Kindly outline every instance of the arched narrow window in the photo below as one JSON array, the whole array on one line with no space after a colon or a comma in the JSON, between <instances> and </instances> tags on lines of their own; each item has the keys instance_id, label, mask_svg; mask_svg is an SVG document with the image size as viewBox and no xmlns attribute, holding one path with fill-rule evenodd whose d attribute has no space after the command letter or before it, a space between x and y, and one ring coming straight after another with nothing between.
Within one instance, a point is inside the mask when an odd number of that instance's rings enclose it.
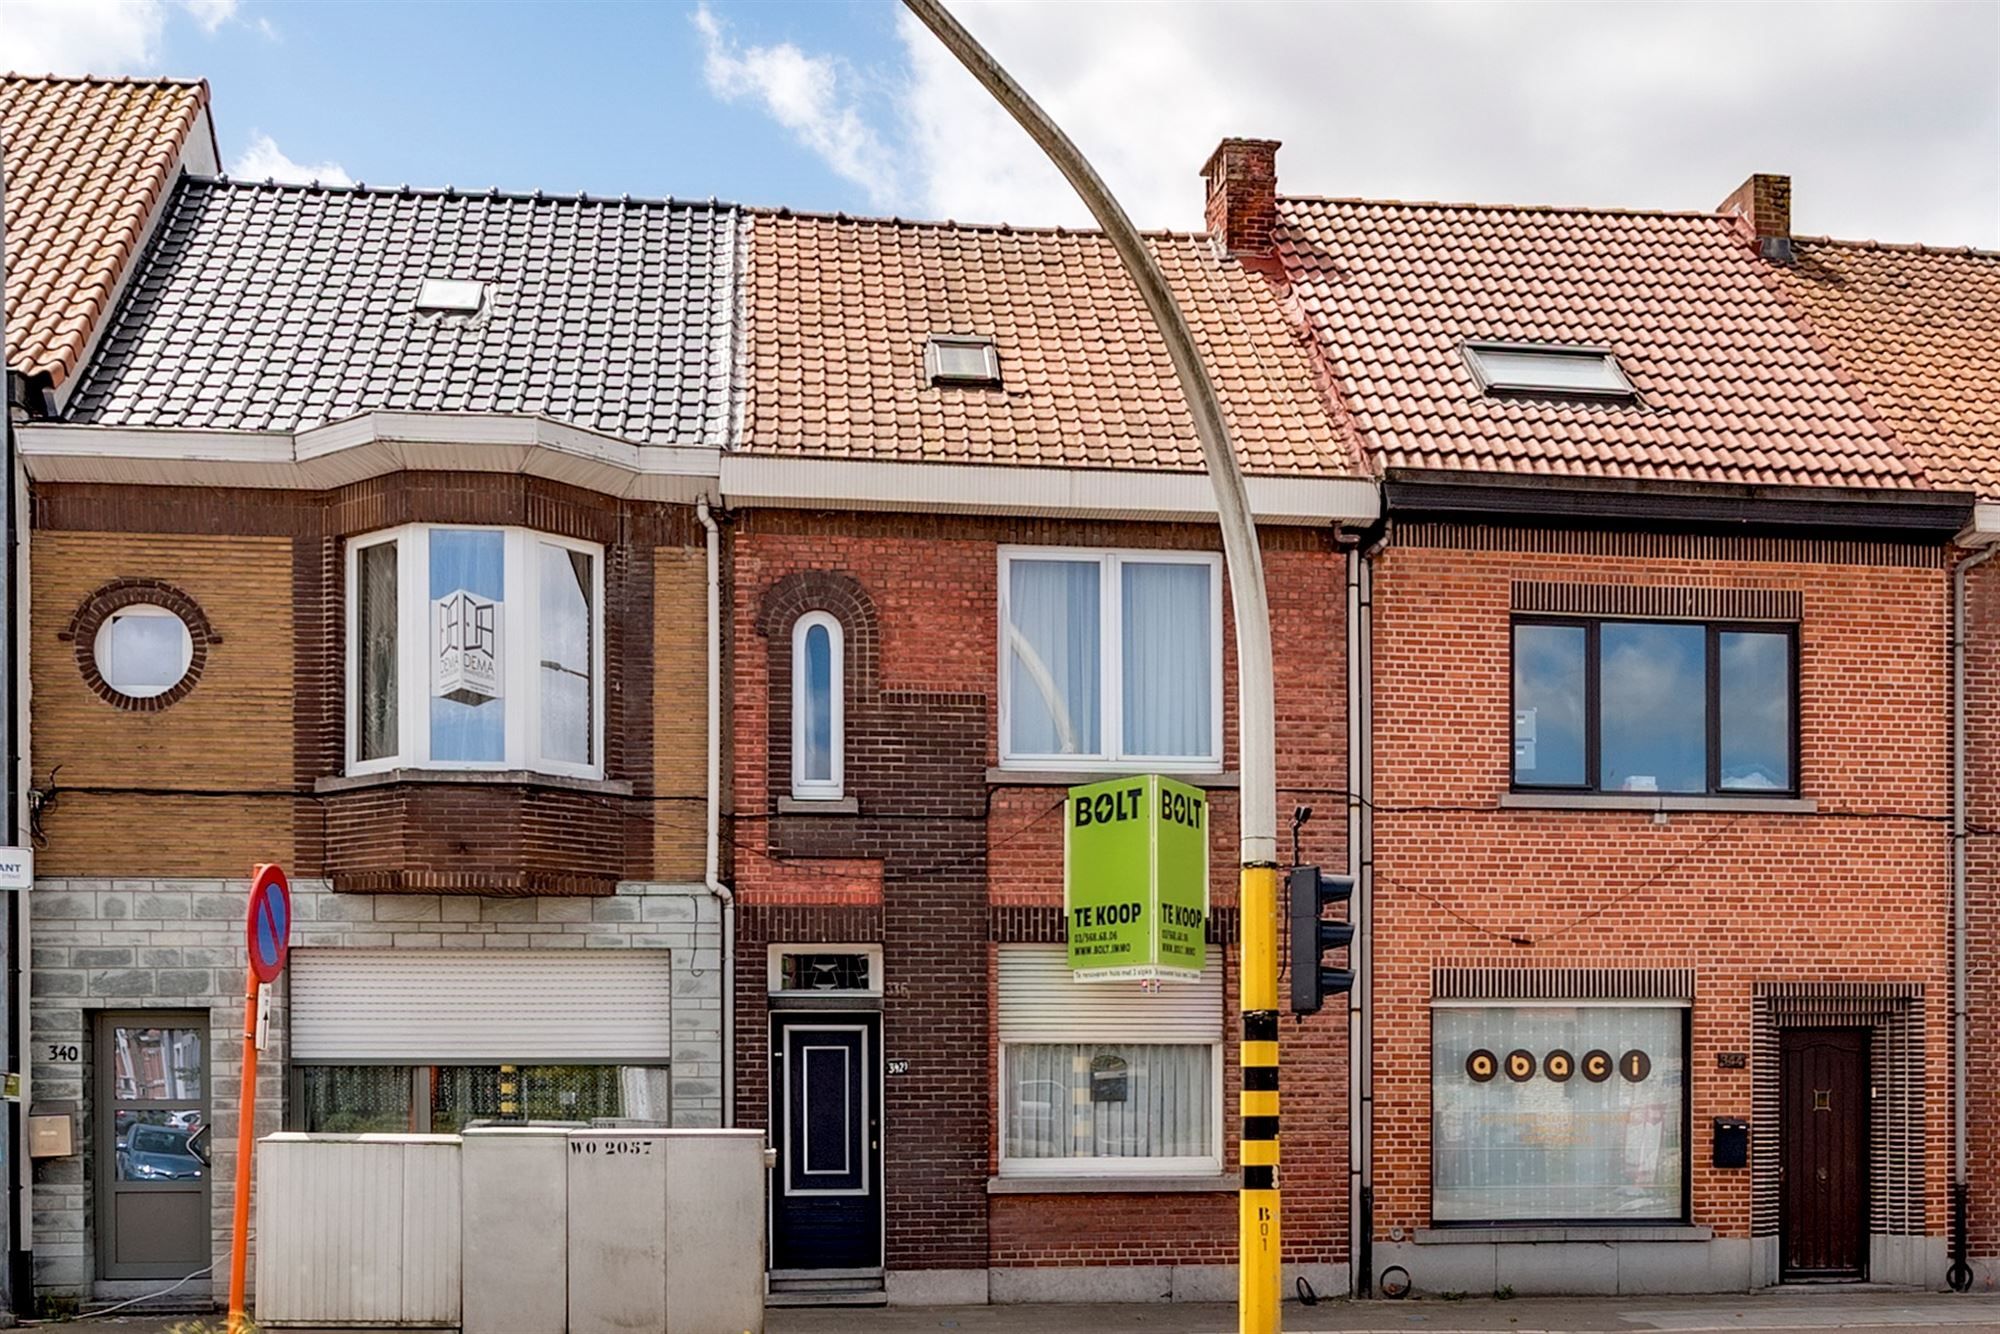
<instances>
[{"instance_id":1,"label":"arched narrow window","mask_svg":"<svg viewBox=\"0 0 2000 1334\"><path fill-rule=\"evenodd\" d=\"M801 800L833 800L844 796L843 755L844 744L843 635L839 620L825 612L813 612L801 617L794 625L792 643L792 796Z\"/></svg>"}]
</instances>

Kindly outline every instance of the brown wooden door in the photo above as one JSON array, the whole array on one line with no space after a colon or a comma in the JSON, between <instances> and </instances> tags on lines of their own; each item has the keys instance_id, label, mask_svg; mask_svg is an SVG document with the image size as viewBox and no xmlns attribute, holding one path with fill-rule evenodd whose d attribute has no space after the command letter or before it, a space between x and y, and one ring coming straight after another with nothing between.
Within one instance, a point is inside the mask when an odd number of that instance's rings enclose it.
<instances>
[{"instance_id":1,"label":"brown wooden door","mask_svg":"<svg viewBox=\"0 0 2000 1334\"><path fill-rule=\"evenodd\" d=\"M1781 1248L1784 1278L1803 1280L1861 1279L1866 1277L1867 1251L1868 1030L1862 1029L1805 1029L1781 1029Z\"/></svg>"}]
</instances>

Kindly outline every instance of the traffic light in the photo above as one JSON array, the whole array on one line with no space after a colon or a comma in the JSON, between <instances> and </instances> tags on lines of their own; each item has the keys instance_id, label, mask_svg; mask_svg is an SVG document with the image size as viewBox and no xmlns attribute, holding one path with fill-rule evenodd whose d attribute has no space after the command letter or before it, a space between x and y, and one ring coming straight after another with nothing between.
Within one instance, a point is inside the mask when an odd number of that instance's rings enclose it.
<instances>
[{"instance_id":1,"label":"traffic light","mask_svg":"<svg viewBox=\"0 0 2000 1334\"><path fill-rule=\"evenodd\" d=\"M1288 881L1291 934L1291 1010L1299 1015L1319 1012L1327 995L1351 990L1354 982L1353 970L1327 967L1322 958L1327 951L1348 948L1354 936L1354 927L1350 922L1321 920L1325 904L1350 900L1355 885L1352 876L1324 875L1317 866L1301 865L1291 868Z\"/></svg>"}]
</instances>

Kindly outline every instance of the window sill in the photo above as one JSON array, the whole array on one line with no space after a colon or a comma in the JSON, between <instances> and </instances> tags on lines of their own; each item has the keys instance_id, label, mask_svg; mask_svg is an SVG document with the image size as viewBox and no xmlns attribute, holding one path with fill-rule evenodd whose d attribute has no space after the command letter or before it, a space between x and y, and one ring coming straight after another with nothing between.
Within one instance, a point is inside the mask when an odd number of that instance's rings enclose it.
<instances>
[{"instance_id":1,"label":"window sill","mask_svg":"<svg viewBox=\"0 0 2000 1334\"><path fill-rule=\"evenodd\" d=\"M785 816L858 815L858 799L852 796L835 799L803 799L780 795L777 802L777 814Z\"/></svg>"},{"instance_id":2,"label":"window sill","mask_svg":"<svg viewBox=\"0 0 2000 1334\"><path fill-rule=\"evenodd\" d=\"M333 793L401 784L486 785L544 787L608 795L629 796L633 791L632 783L624 780L593 779L523 770L397 768L372 773L323 777L314 782L315 793Z\"/></svg>"},{"instance_id":3,"label":"window sill","mask_svg":"<svg viewBox=\"0 0 2000 1334\"><path fill-rule=\"evenodd\" d=\"M1070 787L1129 777L1154 771L1142 769L1062 770L998 767L988 767L985 779L990 786ZM1162 776L1198 789L1237 789L1240 785L1240 774L1234 771L1182 772L1158 770Z\"/></svg>"},{"instance_id":4,"label":"window sill","mask_svg":"<svg viewBox=\"0 0 2000 1334\"><path fill-rule=\"evenodd\" d=\"M1528 810L1581 810L1655 812L1706 812L1784 814L1813 814L1818 810L1815 799L1798 797L1678 795L1639 793L1544 793L1516 791L1502 794L1498 803L1501 809Z\"/></svg>"},{"instance_id":5,"label":"window sill","mask_svg":"<svg viewBox=\"0 0 2000 1334\"><path fill-rule=\"evenodd\" d=\"M1436 1227L1414 1230L1414 1240L1417 1245L1580 1242L1587 1243L1639 1242L1706 1242L1713 1239L1713 1229L1706 1226L1661 1224L1653 1225L1612 1224L1605 1225Z\"/></svg>"},{"instance_id":6,"label":"window sill","mask_svg":"<svg viewBox=\"0 0 2000 1334\"><path fill-rule=\"evenodd\" d=\"M1182 1193L1218 1193L1239 1191L1240 1174L1226 1173L1215 1175L1146 1176L1142 1175L1000 1176L988 1178L986 1190L989 1195L1038 1194Z\"/></svg>"}]
</instances>

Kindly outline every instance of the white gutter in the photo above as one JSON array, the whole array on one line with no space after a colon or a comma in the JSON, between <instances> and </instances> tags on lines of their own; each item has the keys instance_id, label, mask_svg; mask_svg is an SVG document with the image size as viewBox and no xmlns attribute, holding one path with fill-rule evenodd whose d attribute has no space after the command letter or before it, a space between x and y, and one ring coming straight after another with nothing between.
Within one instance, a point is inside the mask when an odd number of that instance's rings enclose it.
<instances>
[{"instance_id":1,"label":"white gutter","mask_svg":"<svg viewBox=\"0 0 2000 1334\"><path fill-rule=\"evenodd\" d=\"M697 500L697 515L705 531L707 619L706 707L707 713L705 884L721 908L720 978L721 994L723 1127L735 1126L734 1072L734 959L734 893L720 878L721 760L721 736L726 721L722 716L720 675L722 618L720 574L720 533L706 497Z\"/></svg>"},{"instance_id":2,"label":"white gutter","mask_svg":"<svg viewBox=\"0 0 2000 1334\"><path fill-rule=\"evenodd\" d=\"M720 467L722 490L730 506L1008 514L1215 523L1218 510L1207 473L861 460L815 457L725 454ZM1373 480L1300 476L1247 478L1250 507L1258 522L1286 525L1322 525L1335 521L1371 523L1381 512L1379 487Z\"/></svg>"},{"instance_id":3,"label":"white gutter","mask_svg":"<svg viewBox=\"0 0 2000 1334\"><path fill-rule=\"evenodd\" d=\"M530 475L632 500L691 503L707 496L731 507L987 514L1214 524L1218 511L1209 478L1202 473L731 454L703 445L648 445L584 429L542 415L405 412L385 409L298 431L227 431L26 423L18 431L22 461L31 479L48 482L327 490L402 471L486 472ZM1282 526L1371 523L1382 513L1379 485L1371 479L1268 475L1246 479L1250 507L1257 521Z\"/></svg>"}]
</instances>

